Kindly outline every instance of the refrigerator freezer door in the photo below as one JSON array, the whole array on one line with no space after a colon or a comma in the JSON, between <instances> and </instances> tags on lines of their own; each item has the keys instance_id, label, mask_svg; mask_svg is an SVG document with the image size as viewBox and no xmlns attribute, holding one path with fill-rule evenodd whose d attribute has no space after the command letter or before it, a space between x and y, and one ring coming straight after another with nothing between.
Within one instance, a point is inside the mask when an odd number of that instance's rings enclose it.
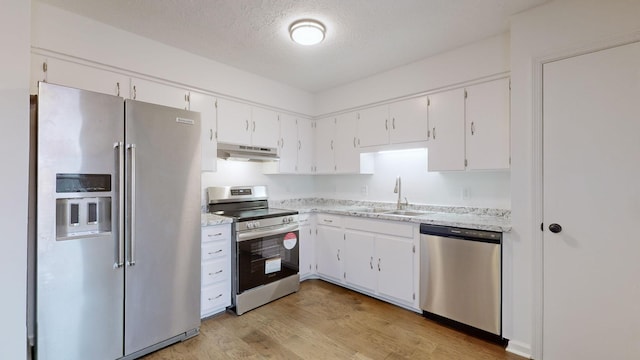
<instances>
[{"instance_id":1,"label":"refrigerator freezer door","mask_svg":"<svg viewBox=\"0 0 640 360\"><path fill-rule=\"evenodd\" d=\"M200 117L198 113L135 101L125 100L126 121L127 167L128 228L126 261L125 334L125 356L139 351L200 326L199 308L200 304Z\"/></svg>"},{"instance_id":2,"label":"refrigerator freezer door","mask_svg":"<svg viewBox=\"0 0 640 360\"><path fill-rule=\"evenodd\" d=\"M123 356L123 315L124 268L115 266L118 258L118 204L119 192L118 173L119 149L113 146L123 141L124 116L123 98L78 90L40 82L38 98L37 240L36 301L36 350L38 360L61 359L114 359ZM92 186L92 179L100 179L100 186Z\"/></svg>"}]
</instances>

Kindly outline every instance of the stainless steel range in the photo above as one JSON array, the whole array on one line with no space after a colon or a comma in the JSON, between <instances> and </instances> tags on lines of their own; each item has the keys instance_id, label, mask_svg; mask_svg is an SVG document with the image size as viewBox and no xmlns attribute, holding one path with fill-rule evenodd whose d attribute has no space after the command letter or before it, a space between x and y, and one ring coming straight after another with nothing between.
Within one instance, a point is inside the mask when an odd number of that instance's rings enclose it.
<instances>
[{"instance_id":1,"label":"stainless steel range","mask_svg":"<svg viewBox=\"0 0 640 360\"><path fill-rule=\"evenodd\" d=\"M239 315L279 298L297 291L299 287L299 235L298 212L292 210L268 208L267 186L229 186L225 187L208 187L208 212L234 218L234 229L235 239L232 243L232 300L235 312Z\"/></svg>"}]
</instances>

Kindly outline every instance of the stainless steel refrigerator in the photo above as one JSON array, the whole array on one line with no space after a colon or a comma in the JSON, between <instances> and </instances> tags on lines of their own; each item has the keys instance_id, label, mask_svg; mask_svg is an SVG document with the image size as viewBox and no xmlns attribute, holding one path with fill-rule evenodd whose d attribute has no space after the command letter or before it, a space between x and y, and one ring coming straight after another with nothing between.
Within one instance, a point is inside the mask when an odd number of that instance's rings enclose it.
<instances>
[{"instance_id":1,"label":"stainless steel refrigerator","mask_svg":"<svg viewBox=\"0 0 640 360\"><path fill-rule=\"evenodd\" d=\"M40 82L37 103L37 176L35 288L35 351L37 359L132 359L178 341L197 335L200 323L200 117L198 113Z\"/></svg>"}]
</instances>

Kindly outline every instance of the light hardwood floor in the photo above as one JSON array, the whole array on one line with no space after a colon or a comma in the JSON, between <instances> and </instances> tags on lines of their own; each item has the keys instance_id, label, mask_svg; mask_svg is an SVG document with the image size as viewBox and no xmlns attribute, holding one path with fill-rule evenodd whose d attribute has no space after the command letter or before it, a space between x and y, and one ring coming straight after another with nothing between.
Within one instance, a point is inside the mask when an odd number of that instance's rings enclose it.
<instances>
[{"instance_id":1,"label":"light hardwood floor","mask_svg":"<svg viewBox=\"0 0 640 360\"><path fill-rule=\"evenodd\" d=\"M525 359L516 355L508 353L500 346L471 337L433 322L418 314L320 280L307 280L301 284L300 291L239 316L227 313L202 321L201 335L146 356L144 360L258 359L487 359Z\"/></svg>"}]
</instances>

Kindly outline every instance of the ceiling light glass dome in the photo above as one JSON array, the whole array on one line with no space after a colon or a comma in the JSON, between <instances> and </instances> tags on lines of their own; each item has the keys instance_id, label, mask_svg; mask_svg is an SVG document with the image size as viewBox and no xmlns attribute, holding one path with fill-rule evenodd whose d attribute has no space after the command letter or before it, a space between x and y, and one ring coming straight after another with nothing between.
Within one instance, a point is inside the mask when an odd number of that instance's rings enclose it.
<instances>
[{"instance_id":1,"label":"ceiling light glass dome","mask_svg":"<svg viewBox=\"0 0 640 360\"><path fill-rule=\"evenodd\" d=\"M324 25L317 21L308 19L296 21L292 24L289 29L290 35L292 40L297 43L305 46L317 44L324 40L325 36L325 29Z\"/></svg>"}]
</instances>

